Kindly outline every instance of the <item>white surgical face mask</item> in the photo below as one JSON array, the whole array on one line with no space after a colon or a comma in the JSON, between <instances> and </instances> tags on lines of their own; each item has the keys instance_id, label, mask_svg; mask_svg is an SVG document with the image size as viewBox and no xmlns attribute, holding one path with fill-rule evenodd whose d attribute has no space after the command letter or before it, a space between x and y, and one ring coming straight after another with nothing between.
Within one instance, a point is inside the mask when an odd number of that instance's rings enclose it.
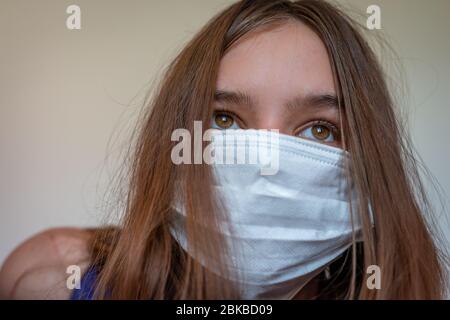
<instances>
[{"instance_id":1,"label":"white surgical face mask","mask_svg":"<svg viewBox=\"0 0 450 320\"><path fill-rule=\"evenodd\" d=\"M349 156L348 152L335 147L287 135L271 133L270 138L261 140L262 135L269 135L257 130L233 130L233 132L222 131L213 137L213 147L220 153L229 153L235 147L240 151L245 150L246 160L257 140L258 149L277 156L277 172L272 175L261 175L262 166L268 167L267 158L258 164L218 164L212 165L217 182L213 187L225 205L228 218L222 225L232 228L232 233L225 227L222 232L232 253L227 266L233 275L231 281L236 281L241 289L243 299L290 299L331 262L342 254L352 243L352 222L350 211L349 194L354 205L356 199L354 189L347 182L343 165L344 158ZM183 223L185 217L182 205L178 204L175 222L172 234L186 251L190 253ZM356 240L360 240L360 223L353 208L353 224ZM214 265L205 263L205 266L215 272ZM234 159L236 163L238 156L235 151Z\"/></svg>"}]
</instances>

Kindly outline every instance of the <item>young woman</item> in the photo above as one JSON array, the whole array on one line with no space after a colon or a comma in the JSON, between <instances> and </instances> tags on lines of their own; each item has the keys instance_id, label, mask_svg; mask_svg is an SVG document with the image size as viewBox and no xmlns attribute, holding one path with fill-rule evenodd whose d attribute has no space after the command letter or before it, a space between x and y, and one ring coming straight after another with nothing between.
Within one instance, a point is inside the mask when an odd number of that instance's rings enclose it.
<instances>
[{"instance_id":1,"label":"young woman","mask_svg":"<svg viewBox=\"0 0 450 320\"><path fill-rule=\"evenodd\" d=\"M444 261L424 216L429 210L412 155L399 122L381 69L373 53L352 20L328 2L316 0L254 0L238 2L217 15L199 32L170 65L159 89L151 102L136 141L123 220L120 226L88 230L54 229L31 238L14 251L5 263L0 276L2 296L8 298L184 299L266 298L271 299L438 299L444 297L446 283ZM236 128L248 137L259 137L254 129L278 129L279 144L270 146L279 150L279 172L271 176L258 175L253 166L243 166L238 170L204 163L176 165L173 160L173 131L184 127L194 135L195 121L201 121L203 129L214 128L223 133ZM80 290L69 290L66 286L68 265L79 265L84 273Z\"/></svg>"}]
</instances>

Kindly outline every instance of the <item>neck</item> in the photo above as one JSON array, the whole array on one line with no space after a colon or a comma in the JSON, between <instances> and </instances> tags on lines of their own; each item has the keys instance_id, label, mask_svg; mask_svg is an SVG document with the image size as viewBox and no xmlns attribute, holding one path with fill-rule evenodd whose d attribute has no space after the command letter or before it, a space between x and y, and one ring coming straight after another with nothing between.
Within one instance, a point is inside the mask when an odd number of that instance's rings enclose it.
<instances>
[{"instance_id":1,"label":"neck","mask_svg":"<svg viewBox=\"0 0 450 320\"><path fill-rule=\"evenodd\" d=\"M317 295L319 291L319 278L317 275L316 277L309 281L293 298L293 300L311 300L318 296Z\"/></svg>"}]
</instances>

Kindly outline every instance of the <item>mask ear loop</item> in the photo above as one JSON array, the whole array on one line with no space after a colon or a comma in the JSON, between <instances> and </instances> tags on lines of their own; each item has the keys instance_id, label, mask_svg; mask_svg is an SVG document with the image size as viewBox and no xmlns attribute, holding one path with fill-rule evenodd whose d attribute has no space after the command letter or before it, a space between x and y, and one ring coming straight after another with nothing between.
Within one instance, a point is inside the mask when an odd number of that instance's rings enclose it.
<instances>
[{"instance_id":1,"label":"mask ear loop","mask_svg":"<svg viewBox=\"0 0 450 320\"><path fill-rule=\"evenodd\" d=\"M324 271L324 275L326 280L330 280L331 279L331 275L330 268L331 267L327 266Z\"/></svg>"}]
</instances>

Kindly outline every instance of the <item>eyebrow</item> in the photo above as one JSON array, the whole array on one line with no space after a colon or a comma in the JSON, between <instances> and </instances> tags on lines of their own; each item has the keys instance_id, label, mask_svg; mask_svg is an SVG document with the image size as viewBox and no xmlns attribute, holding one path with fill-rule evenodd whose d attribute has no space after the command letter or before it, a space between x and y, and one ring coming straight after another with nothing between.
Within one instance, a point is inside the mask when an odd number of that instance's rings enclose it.
<instances>
[{"instance_id":1,"label":"eyebrow","mask_svg":"<svg viewBox=\"0 0 450 320\"><path fill-rule=\"evenodd\" d=\"M217 102L232 104L239 105L244 105L249 107L253 107L254 106L254 102L250 96L244 92L238 91L234 91L216 90L215 94L214 95L214 100Z\"/></svg>"},{"instance_id":2,"label":"eyebrow","mask_svg":"<svg viewBox=\"0 0 450 320\"><path fill-rule=\"evenodd\" d=\"M338 108L338 99L336 95L332 93L326 93L324 94L309 94L305 96L300 96L296 97L287 103L287 108L294 109L298 108L302 106L315 107Z\"/></svg>"},{"instance_id":3,"label":"eyebrow","mask_svg":"<svg viewBox=\"0 0 450 320\"><path fill-rule=\"evenodd\" d=\"M313 107L338 108L338 100L337 96L333 93L325 93L323 94L309 94L305 96L300 95L292 99L285 104L286 108L291 109L296 109L302 107ZM217 102L232 104L237 105L244 105L248 107L252 108L255 104L251 97L244 92L236 91L216 90L214 96L214 100Z\"/></svg>"}]
</instances>

